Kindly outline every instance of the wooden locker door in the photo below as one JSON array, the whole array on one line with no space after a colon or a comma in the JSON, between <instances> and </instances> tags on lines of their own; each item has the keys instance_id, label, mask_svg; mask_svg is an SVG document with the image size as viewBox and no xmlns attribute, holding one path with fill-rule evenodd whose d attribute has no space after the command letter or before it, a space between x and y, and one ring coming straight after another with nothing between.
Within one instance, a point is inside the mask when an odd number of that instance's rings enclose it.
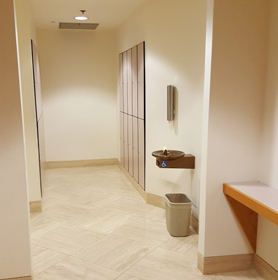
<instances>
[{"instance_id":1,"label":"wooden locker door","mask_svg":"<svg viewBox=\"0 0 278 280\"><path fill-rule=\"evenodd\" d=\"M137 78L138 72L137 53L137 46L136 46L132 48L132 86L133 106L133 110L132 115L136 117L138 117L138 76Z\"/></svg>"},{"instance_id":2,"label":"wooden locker door","mask_svg":"<svg viewBox=\"0 0 278 280\"><path fill-rule=\"evenodd\" d=\"M145 124L144 120L140 119L138 119L138 140L139 154L138 152L139 158L139 184L144 190L145 188Z\"/></svg>"},{"instance_id":3,"label":"wooden locker door","mask_svg":"<svg viewBox=\"0 0 278 280\"><path fill-rule=\"evenodd\" d=\"M123 55L123 112L126 113L127 113L128 109L128 65L127 56L127 52L124 52Z\"/></svg>"},{"instance_id":4,"label":"wooden locker door","mask_svg":"<svg viewBox=\"0 0 278 280\"><path fill-rule=\"evenodd\" d=\"M123 54L120 54L119 57L119 100L120 112L123 112Z\"/></svg>"},{"instance_id":5,"label":"wooden locker door","mask_svg":"<svg viewBox=\"0 0 278 280\"><path fill-rule=\"evenodd\" d=\"M130 115L132 115L133 106L132 85L132 51L131 49L127 51L127 81L128 85L127 86L128 104L127 113Z\"/></svg>"},{"instance_id":6,"label":"wooden locker door","mask_svg":"<svg viewBox=\"0 0 278 280\"><path fill-rule=\"evenodd\" d=\"M144 119L145 115L145 64L144 59L145 61L144 48L144 42L138 45L138 117L142 119Z\"/></svg>"},{"instance_id":7,"label":"wooden locker door","mask_svg":"<svg viewBox=\"0 0 278 280\"><path fill-rule=\"evenodd\" d=\"M125 166L124 161L124 114L122 113L120 113L120 159L122 166Z\"/></svg>"},{"instance_id":8,"label":"wooden locker door","mask_svg":"<svg viewBox=\"0 0 278 280\"><path fill-rule=\"evenodd\" d=\"M138 183L139 181L139 155L138 138L138 120L136 117L132 117L133 123L132 130L133 128L133 168L134 172L133 176L136 182Z\"/></svg>"},{"instance_id":9,"label":"wooden locker door","mask_svg":"<svg viewBox=\"0 0 278 280\"><path fill-rule=\"evenodd\" d=\"M128 115L128 157L129 167L128 169L131 176L133 176L134 171L133 170L133 133L132 124L133 126L132 116Z\"/></svg>"},{"instance_id":10,"label":"wooden locker door","mask_svg":"<svg viewBox=\"0 0 278 280\"><path fill-rule=\"evenodd\" d=\"M127 171L128 171L129 166L128 159L128 116L127 114L123 114L124 116L124 166Z\"/></svg>"}]
</instances>

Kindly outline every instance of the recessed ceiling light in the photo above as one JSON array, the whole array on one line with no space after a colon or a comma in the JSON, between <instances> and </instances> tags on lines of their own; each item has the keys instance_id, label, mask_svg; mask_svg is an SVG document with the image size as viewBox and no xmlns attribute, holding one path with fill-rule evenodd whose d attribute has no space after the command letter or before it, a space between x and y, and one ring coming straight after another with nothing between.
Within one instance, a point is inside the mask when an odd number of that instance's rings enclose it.
<instances>
[{"instance_id":1,"label":"recessed ceiling light","mask_svg":"<svg viewBox=\"0 0 278 280\"><path fill-rule=\"evenodd\" d=\"M82 16L77 16L73 18L76 20L83 21L88 20L88 17L87 17L83 14L87 11L85 10L79 10L82 12Z\"/></svg>"},{"instance_id":2,"label":"recessed ceiling light","mask_svg":"<svg viewBox=\"0 0 278 280\"><path fill-rule=\"evenodd\" d=\"M84 16L77 16L76 15L75 20L81 20L79 21L88 20L88 17Z\"/></svg>"}]
</instances>

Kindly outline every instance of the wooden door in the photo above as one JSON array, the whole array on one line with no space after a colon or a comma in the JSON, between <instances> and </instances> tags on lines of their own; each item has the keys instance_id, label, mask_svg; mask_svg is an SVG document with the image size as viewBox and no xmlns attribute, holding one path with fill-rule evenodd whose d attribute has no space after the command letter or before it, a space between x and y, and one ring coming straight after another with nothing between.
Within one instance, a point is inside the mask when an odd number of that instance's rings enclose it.
<instances>
[{"instance_id":1,"label":"wooden door","mask_svg":"<svg viewBox=\"0 0 278 280\"><path fill-rule=\"evenodd\" d=\"M144 43L142 43L138 45L138 117L142 119L146 118L145 117L145 65L144 61L145 61L144 47Z\"/></svg>"},{"instance_id":2,"label":"wooden door","mask_svg":"<svg viewBox=\"0 0 278 280\"><path fill-rule=\"evenodd\" d=\"M127 113L130 115L132 115L133 108L133 104L132 87L132 53L131 49L127 51L127 86L127 92L128 104Z\"/></svg>"},{"instance_id":3,"label":"wooden door","mask_svg":"<svg viewBox=\"0 0 278 280\"><path fill-rule=\"evenodd\" d=\"M129 150L128 147L128 116L127 114L123 114L124 116L124 166L127 171L128 171L129 166L128 155Z\"/></svg>"},{"instance_id":4,"label":"wooden door","mask_svg":"<svg viewBox=\"0 0 278 280\"><path fill-rule=\"evenodd\" d=\"M132 115L136 117L138 117L138 79L137 74L138 76L138 71L137 66L138 68L137 57L137 46L136 46L132 48L132 91L133 101L132 99L133 106L133 110Z\"/></svg>"},{"instance_id":5,"label":"wooden door","mask_svg":"<svg viewBox=\"0 0 278 280\"><path fill-rule=\"evenodd\" d=\"M134 169L133 176L134 178L137 183L139 182L139 155L138 138L138 118L134 117L132 119L133 123L132 127L133 131L133 171Z\"/></svg>"},{"instance_id":6,"label":"wooden door","mask_svg":"<svg viewBox=\"0 0 278 280\"><path fill-rule=\"evenodd\" d=\"M134 171L133 168L133 131L132 127L133 125L132 116L128 115L128 158L129 166L128 170L131 176L133 176Z\"/></svg>"},{"instance_id":7,"label":"wooden door","mask_svg":"<svg viewBox=\"0 0 278 280\"><path fill-rule=\"evenodd\" d=\"M124 166L124 148L125 150L124 142L124 115L121 111L120 116L120 160L122 165Z\"/></svg>"},{"instance_id":8,"label":"wooden door","mask_svg":"<svg viewBox=\"0 0 278 280\"><path fill-rule=\"evenodd\" d=\"M144 190L145 188L145 124L144 120L140 119L138 119L138 141L139 153L138 152L139 159L139 184Z\"/></svg>"},{"instance_id":9,"label":"wooden door","mask_svg":"<svg viewBox=\"0 0 278 280\"><path fill-rule=\"evenodd\" d=\"M124 103L123 105L124 100L123 97L124 99L123 92L123 54L120 54L119 57L119 102L120 112L123 112Z\"/></svg>"},{"instance_id":10,"label":"wooden door","mask_svg":"<svg viewBox=\"0 0 278 280\"><path fill-rule=\"evenodd\" d=\"M128 109L128 61L127 52L124 52L123 55L123 88L123 112L126 113L127 113Z\"/></svg>"},{"instance_id":11,"label":"wooden door","mask_svg":"<svg viewBox=\"0 0 278 280\"><path fill-rule=\"evenodd\" d=\"M145 44L144 42L120 54L119 59L119 76L120 106L120 135L121 163L134 179L139 184L145 189Z\"/></svg>"}]
</instances>

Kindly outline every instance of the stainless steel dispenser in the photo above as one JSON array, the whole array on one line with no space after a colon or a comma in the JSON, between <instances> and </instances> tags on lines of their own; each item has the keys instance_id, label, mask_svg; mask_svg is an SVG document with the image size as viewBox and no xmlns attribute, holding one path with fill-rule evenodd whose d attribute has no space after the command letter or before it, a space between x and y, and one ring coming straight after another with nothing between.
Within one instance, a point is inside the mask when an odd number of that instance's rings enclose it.
<instances>
[{"instance_id":1,"label":"stainless steel dispenser","mask_svg":"<svg viewBox=\"0 0 278 280\"><path fill-rule=\"evenodd\" d=\"M175 117L175 113L174 98L174 94L175 90L174 86L170 85L168 85L167 88L167 121L173 121Z\"/></svg>"}]
</instances>

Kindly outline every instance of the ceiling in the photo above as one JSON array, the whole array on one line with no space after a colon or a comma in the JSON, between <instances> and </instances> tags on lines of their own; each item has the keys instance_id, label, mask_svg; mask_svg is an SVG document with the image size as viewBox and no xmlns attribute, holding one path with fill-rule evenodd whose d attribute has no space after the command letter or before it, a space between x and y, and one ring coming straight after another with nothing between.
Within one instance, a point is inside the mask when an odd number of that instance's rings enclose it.
<instances>
[{"instance_id":1,"label":"ceiling","mask_svg":"<svg viewBox=\"0 0 278 280\"><path fill-rule=\"evenodd\" d=\"M35 23L38 28L51 29L57 29L59 22L79 22L73 19L76 16L81 15L80 10L87 10L86 15L90 19L85 23L100 23L99 29L113 29L118 27L136 11L146 0L31 0L32 11Z\"/></svg>"}]
</instances>

